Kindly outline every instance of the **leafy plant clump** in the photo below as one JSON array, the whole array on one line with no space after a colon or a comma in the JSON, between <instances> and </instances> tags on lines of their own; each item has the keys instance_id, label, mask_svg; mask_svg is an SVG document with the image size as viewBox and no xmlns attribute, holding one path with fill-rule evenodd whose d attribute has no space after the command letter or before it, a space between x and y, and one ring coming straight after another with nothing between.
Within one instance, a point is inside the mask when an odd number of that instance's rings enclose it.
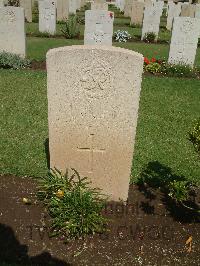
<instances>
[{"instance_id":1,"label":"leafy plant clump","mask_svg":"<svg viewBox=\"0 0 200 266\"><path fill-rule=\"evenodd\" d=\"M73 16L70 16L68 20L65 21L64 25L61 30L64 35L66 39L70 39L77 38L80 36L80 24L78 22L78 17L75 15L71 15Z\"/></svg>"},{"instance_id":2,"label":"leafy plant clump","mask_svg":"<svg viewBox=\"0 0 200 266\"><path fill-rule=\"evenodd\" d=\"M200 155L200 119L199 119L196 121L195 122L193 129L192 129L190 133L189 131L189 139L192 143L194 147L196 152Z\"/></svg>"},{"instance_id":3,"label":"leafy plant clump","mask_svg":"<svg viewBox=\"0 0 200 266\"><path fill-rule=\"evenodd\" d=\"M154 43L156 40L156 34L153 32L149 32L145 34L143 39L144 41L145 42L150 43Z\"/></svg>"},{"instance_id":4,"label":"leafy plant clump","mask_svg":"<svg viewBox=\"0 0 200 266\"><path fill-rule=\"evenodd\" d=\"M122 30L118 30L114 33L114 37L116 41L121 42L127 42L127 40L131 39L131 35L127 32L129 31Z\"/></svg>"},{"instance_id":5,"label":"leafy plant clump","mask_svg":"<svg viewBox=\"0 0 200 266\"><path fill-rule=\"evenodd\" d=\"M195 78L200 76L200 70L197 68L192 68L191 66L187 65L175 65L169 64L164 60L157 59L155 58L149 59L146 57L144 57L144 69L145 71L150 73L155 74L159 73L163 75L167 75L177 77L182 77Z\"/></svg>"},{"instance_id":6,"label":"leafy plant clump","mask_svg":"<svg viewBox=\"0 0 200 266\"><path fill-rule=\"evenodd\" d=\"M20 5L20 1L18 0L8 0L8 6L14 6L19 7Z\"/></svg>"},{"instance_id":7,"label":"leafy plant clump","mask_svg":"<svg viewBox=\"0 0 200 266\"><path fill-rule=\"evenodd\" d=\"M0 53L0 68L9 69L21 69L25 68L30 67L31 61L27 59L21 58L20 56L13 54L5 52L1 52L3 53Z\"/></svg>"},{"instance_id":8,"label":"leafy plant clump","mask_svg":"<svg viewBox=\"0 0 200 266\"><path fill-rule=\"evenodd\" d=\"M90 188L86 177L81 178L78 172L72 168L73 174L70 176L68 170L65 175L56 169L50 172L48 176L41 179L39 189L38 195L41 200L43 200L47 207L49 213L52 219L51 229L54 235L65 237L66 240L79 237L83 237L88 234L100 233L104 231L105 225L108 221L102 216L101 212L105 205L105 197L100 193L99 189L94 189Z\"/></svg>"}]
</instances>

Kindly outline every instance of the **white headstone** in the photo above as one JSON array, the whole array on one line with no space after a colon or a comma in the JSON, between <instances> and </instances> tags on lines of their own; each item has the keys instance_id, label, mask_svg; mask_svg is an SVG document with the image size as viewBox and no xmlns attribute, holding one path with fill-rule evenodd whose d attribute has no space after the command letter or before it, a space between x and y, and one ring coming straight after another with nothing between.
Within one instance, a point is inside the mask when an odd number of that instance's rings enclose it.
<instances>
[{"instance_id":1,"label":"white headstone","mask_svg":"<svg viewBox=\"0 0 200 266\"><path fill-rule=\"evenodd\" d=\"M25 26L24 9L20 7L3 7L1 8L0 9L0 52L4 52L3 51L19 55L24 58L26 53L25 36Z\"/></svg>"},{"instance_id":2,"label":"white headstone","mask_svg":"<svg viewBox=\"0 0 200 266\"><path fill-rule=\"evenodd\" d=\"M132 5L131 20L131 26L132 24L137 25L142 25L144 12L145 4L144 2L137 2L135 1Z\"/></svg>"},{"instance_id":3,"label":"white headstone","mask_svg":"<svg viewBox=\"0 0 200 266\"><path fill-rule=\"evenodd\" d=\"M43 1L39 1L39 31L44 33L48 33L54 35L56 31L56 1L54 0L48 1L50 0L41 0Z\"/></svg>"},{"instance_id":4,"label":"white headstone","mask_svg":"<svg viewBox=\"0 0 200 266\"><path fill-rule=\"evenodd\" d=\"M200 29L199 27L200 23L200 19L195 18L183 17L176 17L175 19L174 17L173 29L170 48L169 57L168 62L171 64L183 64L193 66L195 59L196 52L198 40L198 38L200 34Z\"/></svg>"},{"instance_id":5,"label":"white headstone","mask_svg":"<svg viewBox=\"0 0 200 266\"><path fill-rule=\"evenodd\" d=\"M99 2L93 2L95 3L91 3L91 10L103 10L108 11L108 3L102 2L103 3Z\"/></svg>"},{"instance_id":6,"label":"white headstone","mask_svg":"<svg viewBox=\"0 0 200 266\"><path fill-rule=\"evenodd\" d=\"M179 17L181 12L181 5L183 4L179 3L175 4L176 3L170 2L168 4L168 10L167 23L167 27L165 27L169 30L171 30L174 17Z\"/></svg>"},{"instance_id":7,"label":"white headstone","mask_svg":"<svg viewBox=\"0 0 200 266\"><path fill-rule=\"evenodd\" d=\"M150 32L155 34L156 35L156 39L158 38L160 21L160 18L162 14L162 11L164 3L164 2L159 1L161 2L155 2L153 6L149 6L145 7L144 14L142 32L142 40L143 40L146 34L150 33Z\"/></svg>"},{"instance_id":8,"label":"white headstone","mask_svg":"<svg viewBox=\"0 0 200 266\"><path fill-rule=\"evenodd\" d=\"M87 176L92 182L92 186L102 189L105 194L109 196L111 200L127 200L136 131L138 112L143 66L143 56L135 52L120 48L113 47L81 46L69 46L51 50L47 53L48 99L49 140L50 160L50 166L65 172L67 168L74 168L79 172L81 176Z\"/></svg>"},{"instance_id":9,"label":"white headstone","mask_svg":"<svg viewBox=\"0 0 200 266\"><path fill-rule=\"evenodd\" d=\"M108 45L112 45L113 25L114 18L114 14L115 13L101 10L87 10L85 13L85 25L84 40L84 44L90 44L94 45L97 44Z\"/></svg>"},{"instance_id":10,"label":"white headstone","mask_svg":"<svg viewBox=\"0 0 200 266\"><path fill-rule=\"evenodd\" d=\"M76 14L77 4L75 0L69 0L69 13L72 14Z\"/></svg>"},{"instance_id":11,"label":"white headstone","mask_svg":"<svg viewBox=\"0 0 200 266\"><path fill-rule=\"evenodd\" d=\"M68 19L69 15L69 0L56 0L57 2L57 21L66 21L64 20Z\"/></svg>"},{"instance_id":12,"label":"white headstone","mask_svg":"<svg viewBox=\"0 0 200 266\"><path fill-rule=\"evenodd\" d=\"M24 8L25 13L25 17L27 21L28 22L32 22L32 0L20 0L20 5L23 9Z\"/></svg>"}]
</instances>

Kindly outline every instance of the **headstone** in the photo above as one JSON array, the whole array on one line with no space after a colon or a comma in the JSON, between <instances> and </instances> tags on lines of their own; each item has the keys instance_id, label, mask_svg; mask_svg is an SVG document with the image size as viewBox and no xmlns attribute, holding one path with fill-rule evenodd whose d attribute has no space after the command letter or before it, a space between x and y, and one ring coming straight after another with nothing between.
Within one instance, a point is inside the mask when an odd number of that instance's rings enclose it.
<instances>
[{"instance_id":1,"label":"headstone","mask_svg":"<svg viewBox=\"0 0 200 266\"><path fill-rule=\"evenodd\" d=\"M195 10L195 18L200 18L200 4L197 4Z\"/></svg>"},{"instance_id":2,"label":"headstone","mask_svg":"<svg viewBox=\"0 0 200 266\"><path fill-rule=\"evenodd\" d=\"M24 7L26 21L28 22L32 22L32 0L20 0L20 5L23 9Z\"/></svg>"},{"instance_id":3,"label":"headstone","mask_svg":"<svg viewBox=\"0 0 200 266\"><path fill-rule=\"evenodd\" d=\"M183 17L189 17L194 18L195 16L195 5L190 4L186 3L184 3L182 4L181 15Z\"/></svg>"},{"instance_id":4,"label":"headstone","mask_svg":"<svg viewBox=\"0 0 200 266\"><path fill-rule=\"evenodd\" d=\"M50 0L41 0L43 1L39 1L39 31L41 32L48 33L52 35L54 35L56 32L56 1L54 0L48 1Z\"/></svg>"},{"instance_id":5,"label":"headstone","mask_svg":"<svg viewBox=\"0 0 200 266\"><path fill-rule=\"evenodd\" d=\"M117 8L121 9L120 10L120 11L124 11L125 4L125 0L116 0L116 4Z\"/></svg>"},{"instance_id":6,"label":"headstone","mask_svg":"<svg viewBox=\"0 0 200 266\"><path fill-rule=\"evenodd\" d=\"M126 17L130 17L131 16L132 8L132 4L134 0L125 0L124 12L124 16Z\"/></svg>"},{"instance_id":7,"label":"headstone","mask_svg":"<svg viewBox=\"0 0 200 266\"><path fill-rule=\"evenodd\" d=\"M91 10L103 10L108 11L108 3L104 2L106 1L99 1L101 0L93 2L91 4Z\"/></svg>"},{"instance_id":8,"label":"headstone","mask_svg":"<svg viewBox=\"0 0 200 266\"><path fill-rule=\"evenodd\" d=\"M172 35L170 49L168 62L171 64L181 64L193 66L195 59L196 52L198 41L198 39L200 32L199 26L200 20L196 18L182 17L176 17L174 19Z\"/></svg>"},{"instance_id":9,"label":"headstone","mask_svg":"<svg viewBox=\"0 0 200 266\"><path fill-rule=\"evenodd\" d=\"M92 182L92 186L102 189L102 192L109 196L111 200L127 200L134 146L136 131L138 112L143 66L143 56L135 52L120 48L112 47L82 46L69 46L51 50L47 54L48 92L49 149L50 151L50 166L65 172L67 168L74 168L79 172L81 176L87 176Z\"/></svg>"},{"instance_id":10,"label":"headstone","mask_svg":"<svg viewBox=\"0 0 200 266\"><path fill-rule=\"evenodd\" d=\"M24 58L26 53L25 36L25 26L24 9L20 7L3 7L1 8L0 9L0 52L4 52L3 51L19 55Z\"/></svg>"},{"instance_id":11,"label":"headstone","mask_svg":"<svg viewBox=\"0 0 200 266\"><path fill-rule=\"evenodd\" d=\"M94 45L95 44L100 45L98 44L107 45L112 45L113 25L114 18L114 14L115 13L101 10L87 10L85 13L85 25L84 40L84 44L90 44Z\"/></svg>"},{"instance_id":12,"label":"headstone","mask_svg":"<svg viewBox=\"0 0 200 266\"><path fill-rule=\"evenodd\" d=\"M4 0L0 0L0 7L4 7Z\"/></svg>"},{"instance_id":13,"label":"headstone","mask_svg":"<svg viewBox=\"0 0 200 266\"><path fill-rule=\"evenodd\" d=\"M155 3L151 6L149 6L145 7L144 14L142 32L142 41L147 33L154 33L156 37L156 39L158 38L160 21L160 18L162 14L162 9L164 4L165 3L160 1Z\"/></svg>"},{"instance_id":14,"label":"headstone","mask_svg":"<svg viewBox=\"0 0 200 266\"><path fill-rule=\"evenodd\" d=\"M144 12L145 4L144 2L137 2L135 1L132 5L131 20L131 25L142 25L143 20L143 16Z\"/></svg>"},{"instance_id":15,"label":"headstone","mask_svg":"<svg viewBox=\"0 0 200 266\"><path fill-rule=\"evenodd\" d=\"M69 13L72 14L76 14L77 4L75 0L69 0Z\"/></svg>"},{"instance_id":16,"label":"headstone","mask_svg":"<svg viewBox=\"0 0 200 266\"><path fill-rule=\"evenodd\" d=\"M174 17L179 17L179 16L181 12L181 3L178 3L176 4L172 2L169 2L168 5L168 9L167 24L166 28L169 30L171 30Z\"/></svg>"},{"instance_id":17,"label":"headstone","mask_svg":"<svg viewBox=\"0 0 200 266\"><path fill-rule=\"evenodd\" d=\"M69 0L57 0L57 21L66 21L64 20L68 19L69 15Z\"/></svg>"}]
</instances>

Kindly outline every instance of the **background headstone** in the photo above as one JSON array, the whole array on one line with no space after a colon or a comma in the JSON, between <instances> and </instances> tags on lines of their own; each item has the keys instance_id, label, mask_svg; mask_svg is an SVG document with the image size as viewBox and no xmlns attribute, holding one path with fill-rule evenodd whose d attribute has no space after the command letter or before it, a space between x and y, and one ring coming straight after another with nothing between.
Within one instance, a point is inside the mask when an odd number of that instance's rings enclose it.
<instances>
[{"instance_id":1,"label":"background headstone","mask_svg":"<svg viewBox=\"0 0 200 266\"><path fill-rule=\"evenodd\" d=\"M131 26L132 24L137 25L142 25L144 12L145 4L144 2L136 2L136 1L132 4L131 19Z\"/></svg>"},{"instance_id":2,"label":"background headstone","mask_svg":"<svg viewBox=\"0 0 200 266\"><path fill-rule=\"evenodd\" d=\"M164 4L164 3L160 1L161 2L157 2L153 4L155 5L145 7L144 14L142 32L142 41L145 36L145 34L150 33L150 32L155 34L157 39L159 32L160 18L162 14L162 8Z\"/></svg>"},{"instance_id":3,"label":"background headstone","mask_svg":"<svg viewBox=\"0 0 200 266\"><path fill-rule=\"evenodd\" d=\"M181 5L183 4L179 3L175 4L176 3L170 2L168 4L168 9L167 24L166 28L169 30L171 30L174 17L179 17L181 12Z\"/></svg>"},{"instance_id":4,"label":"background headstone","mask_svg":"<svg viewBox=\"0 0 200 266\"><path fill-rule=\"evenodd\" d=\"M182 4L181 15L183 17L189 17L194 18L195 14L195 5L190 4L186 3L184 3Z\"/></svg>"},{"instance_id":5,"label":"background headstone","mask_svg":"<svg viewBox=\"0 0 200 266\"><path fill-rule=\"evenodd\" d=\"M41 32L48 33L54 35L56 31L56 1L50 0L52 1L46 0L41 0L43 1L39 1L39 31Z\"/></svg>"},{"instance_id":6,"label":"background headstone","mask_svg":"<svg viewBox=\"0 0 200 266\"><path fill-rule=\"evenodd\" d=\"M84 40L84 44L93 44L91 45L97 44L108 45L112 45L113 25L114 18L114 14L115 13L101 10L87 10L85 13L85 25Z\"/></svg>"},{"instance_id":7,"label":"background headstone","mask_svg":"<svg viewBox=\"0 0 200 266\"><path fill-rule=\"evenodd\" d=\"M1 8L0 9L0 52L4 52L3 51L19 55L24 58L26 54L25 30L25 26L24 9L20 7L3 7Z\"/></svg>"},{"instance_id":8,"label":"background headstone","mask_svg":"<svg viewBox=\"0 0 200 266\"><path fill-rule=\"evenodd\" d=\"M23 9L24 7L26 21L28 22L32 22L32 0L20 0L20 5Z\"/></svg>"},{"instance_id":9,"label":"background headstone","mask_svg":"<svg viewBox=\"0 0 200 266\"><path fill-rule=\"evenodd\" d=\"M77 5L76 0L69 0L69 13L72 14L76 14Z\"/></svg>"},{"instance_id":10,"label":"background headstone","mask_svg":"<svg viewBox=\"0 0 200 266\"><path fill-rule=\"evenodd\" d=\"M200 34L200 30L199 23L200 25L200 20L196 18L182 17L176 17L174 19L172 35L170 49L168 62L171 64L183 64L193 66L195 59L197 46L198 42L198 38Z\"/></svg>"},{"instance_id":11,"label":"background headstone","mask_svg":"<svg viewBox=\"0 0 200 266\"><path fill-rule=\"evenodd\" d=\"M136 131L138 112L143 66L143 56L135 52L120 48L112 47L82 46L71 46L50 50L47 54L48 92L48 109L49 131L50 164L51 168L55 167L65 172L67 168L73 167L83 176L88 176L92 182L92 186L101 188L106 195L110 196L110 200L127 200L134 146Z\"/></svg>"},{"instance_id":12,"label":"background headstone","mask_svg":"<svg viewBox=\"0 0 200 266\"><path fill-rule=\"evenodd\" d=\"M56 0L57 2L57 6L56 4L57 10L57 21L66 21L64 20L68 19L69 15L69 0Z\"/></svg>"}]
</instances>

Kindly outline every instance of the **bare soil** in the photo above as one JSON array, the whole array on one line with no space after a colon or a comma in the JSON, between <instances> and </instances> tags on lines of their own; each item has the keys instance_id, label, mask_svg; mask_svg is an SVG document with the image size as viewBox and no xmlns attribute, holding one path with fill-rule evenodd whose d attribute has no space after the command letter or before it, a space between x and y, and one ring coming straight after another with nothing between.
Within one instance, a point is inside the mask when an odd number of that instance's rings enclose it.
<instances>
[{"instance_id":1,"label":"bare soil","mask_svg":"<svg viewBox=\"0 0 200 266\"><path fill-rule=\"evenodd\" d=\"M48 233L49 229L50 219L42 203L36 199L37 181L30 178L22 178L11 176L0 176L0 265L101 265L143 265L147 266L154 265L196 265L200 265L200 230L199 217L195 214L171 202L169 198L161 192L148 189L144 187L130 186L128 205L125 207L120 203L113 202L108 204L103 212L110 220L107 233L99 235L89 236L85 239L79 239L64 243L63 239L54 238L50 238ZM189 250L190 244L186 245L186 241L190 236L192 237L191 250ZM31 200L31 204L27 205L23 203L23 198L27 198Z\"/></svg>"}]
</instances>

